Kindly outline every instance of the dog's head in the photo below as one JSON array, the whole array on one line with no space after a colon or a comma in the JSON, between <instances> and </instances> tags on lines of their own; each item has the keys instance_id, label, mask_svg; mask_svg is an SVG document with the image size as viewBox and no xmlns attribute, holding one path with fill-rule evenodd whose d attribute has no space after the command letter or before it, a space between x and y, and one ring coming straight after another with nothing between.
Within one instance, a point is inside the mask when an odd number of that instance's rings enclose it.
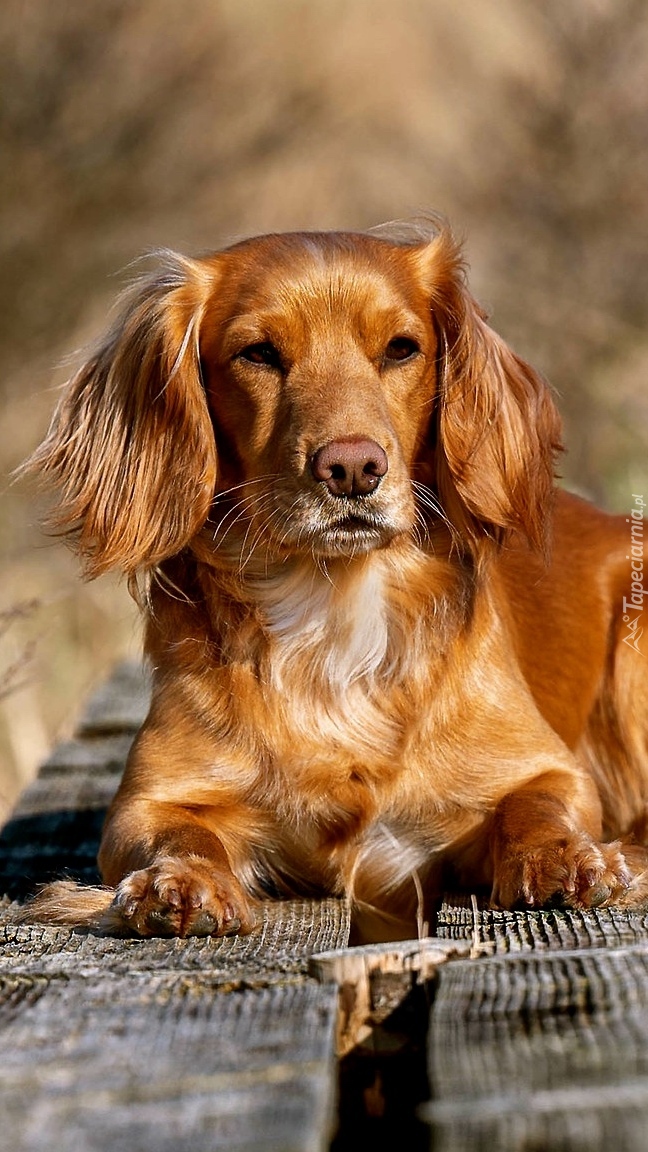
<instances>
[{"instance_id":1,"label":"dog's head","mask_svg":"<svg viewBox=\"0 0 648 1152\"><path fill-rule=\"evenodd\" d=\"M63 487L63 502L56 522L72 535L92 575L115 565L133 574L176 554L209 524L215 548L278 555L305 551L320 556L350 556L377 548L444 515L465 547L474 550L514 528L542 548L559 431L557 416L546 384L493 333L467 290L459 251L448 230L390 240L381 234L309 233L260 237L198 261L167 254L160 270L140 281L129 294L117 324L66 388L48 436L31 461Z\"/></svg>"}]
</instances>

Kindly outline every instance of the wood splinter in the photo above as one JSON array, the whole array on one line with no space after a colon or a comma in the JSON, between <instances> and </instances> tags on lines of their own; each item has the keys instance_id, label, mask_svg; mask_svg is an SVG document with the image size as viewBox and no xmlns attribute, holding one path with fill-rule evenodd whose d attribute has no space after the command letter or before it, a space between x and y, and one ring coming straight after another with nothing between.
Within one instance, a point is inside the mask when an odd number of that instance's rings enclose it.
<instances>
[{"instance_id":1,"label":"wood splinter","mask_svg":"<svg viewBox=\"0 0 648 1152\"><path fill-rule=\"evenodd\" d=\"M339 1001L337 1035L337 1053L340 1058L374 1038L376 1029L405 999L414 986L423 984L434 976L438 967L448 961L470 957L470 942L425 938L418 940L368 945L313 955L309 961L309 973L321 983L335 983L339 989Z\"/></svg>"}]
</instances>

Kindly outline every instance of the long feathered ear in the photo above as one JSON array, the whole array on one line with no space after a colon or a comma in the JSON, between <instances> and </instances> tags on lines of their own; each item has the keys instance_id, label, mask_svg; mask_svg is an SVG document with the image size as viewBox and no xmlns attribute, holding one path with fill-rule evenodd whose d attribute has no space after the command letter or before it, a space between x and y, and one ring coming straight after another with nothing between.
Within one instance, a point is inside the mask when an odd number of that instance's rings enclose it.
<instances>
[{"instance_id":1,"label":"long feathered ear","mask_svg":"<svg viewBox=\"0 0 648 1152\"><path fill-rule=\"evenodd\" d=\"M86 574L91 578L112 567L132 575L178 552L195 534L207 518L216 480L216 453L213 431L200 375L198 335L202 311L216 276L214 267L165 252L162 268L140 280L126 295L120 317L93 354L66 386L46 438L26 464L25 471L38 472L61 489L61 502L49 519L50 525L67 535L85 562Z\"/></svg>"},{"instance_id":2,"label":"long feathered ear","mask_svg":"<svg viewBox=\"0 0 648 1152\"><path fill-rule=\"evenodd\" d=\"M547 553L556 454L560 450L561 424L548 384L486 324L485 315L466 288L464 267L458 245L445 229L420 253L440 342L438 389L430 445L439 498L448 516L469 547L489 538L501 543L509 530L517 530L539 551Z\"/></svg>"}]
</instances>

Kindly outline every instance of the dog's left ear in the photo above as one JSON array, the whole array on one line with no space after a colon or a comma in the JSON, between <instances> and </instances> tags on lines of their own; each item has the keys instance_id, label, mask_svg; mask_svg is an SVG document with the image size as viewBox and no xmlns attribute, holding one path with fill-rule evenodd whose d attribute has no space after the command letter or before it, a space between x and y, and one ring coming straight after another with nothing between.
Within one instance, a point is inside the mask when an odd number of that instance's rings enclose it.
<instances>
[{"instance_id":1,"label":"dog's left ear","mask_svg":"<svg viewBox=\"0 0 648 1152\"><path fill-rule=\"evenodd\" d=\"M487 325L485 315L466 287L464 267L458 246L448 231L443 231L419 254L440 343L438 387L431 436L435 477L439 497L447 515L470 547L489 537L500 543L510 529L522 533L534 549L547 553L556 454L561 449L561 423L548 384Z\"/></svg>"}]
</instances>

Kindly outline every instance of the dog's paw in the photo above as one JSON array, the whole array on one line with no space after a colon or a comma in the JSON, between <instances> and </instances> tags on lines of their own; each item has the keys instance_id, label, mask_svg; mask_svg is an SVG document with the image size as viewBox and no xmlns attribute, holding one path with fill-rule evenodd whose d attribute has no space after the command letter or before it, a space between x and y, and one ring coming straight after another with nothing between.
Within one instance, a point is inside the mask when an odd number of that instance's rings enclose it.
<instances>
[{"instance_id":1,"label":"dog's paw","mask_svg":"<svg viewBox=\"0 0 648 1152\"><path fill-rule=\"evenodd\" d=\"M192 857L166 857L147 868L130 873L119 883L109 914L109 919L116 920L121 928L141 936L219 936L250 933L256 923L251 902L234 876L217 870L206 858Z\"/></svg>"},{"instance_id":2,"label":"dog's paw","mask_svg":"<svg viewBox=\"0 0 648 1152\"><path fill-rule=\"evenodd\" d=\"M526 849L503 853L496 869L491 900L494 906L505 909L542 906L552 903L585 910L609 905L635 903L646 897L645 852L640 859L635 850L618 843L598 844L584 834L549 842Z\"/></svg>"}]
</instances>

